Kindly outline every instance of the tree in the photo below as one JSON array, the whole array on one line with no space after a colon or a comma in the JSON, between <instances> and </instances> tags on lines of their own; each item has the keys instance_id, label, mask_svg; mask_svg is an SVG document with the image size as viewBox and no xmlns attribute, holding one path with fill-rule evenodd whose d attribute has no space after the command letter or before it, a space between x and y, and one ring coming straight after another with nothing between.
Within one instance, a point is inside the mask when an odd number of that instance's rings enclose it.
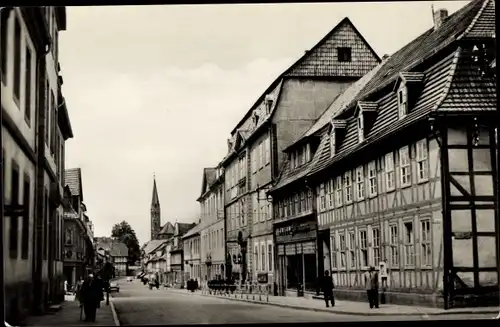
<instances>
[{"instance_id":1,"label":"tree","mask_svg":"<svg viewBox=\"0 0 500 327\"><path fill-rule=\"evenodd\" d=\"M125 221L120 222L122 223L118 223L113 226L111 236L118 239L118 240L126 245L128 249L128 264L133 265L140 257L141 253L139 243L136 236L135 232L131 226Z\"/></svg>"}]
</instances>

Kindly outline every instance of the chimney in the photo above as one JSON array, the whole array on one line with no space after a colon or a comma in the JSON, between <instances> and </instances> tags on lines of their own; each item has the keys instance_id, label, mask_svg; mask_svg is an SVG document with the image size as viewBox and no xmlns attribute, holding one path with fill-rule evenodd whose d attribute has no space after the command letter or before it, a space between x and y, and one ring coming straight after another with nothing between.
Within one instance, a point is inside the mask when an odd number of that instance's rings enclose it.
<instances>
[{"instance_id":1,"label":"chimney","mask_svg":"<svg viewBox=\"0 0 500 327\"><path fill-rule=\"evenodd\" d=\"M382 60L388 59L390 56L389 54L384 54L382 58Z\"/></svg>"},{"instance_id":2,"label":"chimney","mask_svg":"<svg viewBox=\"0 0 500 327\"><path fill-rule=\"evenodd\" d=\"M448 16L448 11L445 9L439 9L435 11L433 11L434 29L438 29L446 19Z\"/></svg>"}]
</instances>

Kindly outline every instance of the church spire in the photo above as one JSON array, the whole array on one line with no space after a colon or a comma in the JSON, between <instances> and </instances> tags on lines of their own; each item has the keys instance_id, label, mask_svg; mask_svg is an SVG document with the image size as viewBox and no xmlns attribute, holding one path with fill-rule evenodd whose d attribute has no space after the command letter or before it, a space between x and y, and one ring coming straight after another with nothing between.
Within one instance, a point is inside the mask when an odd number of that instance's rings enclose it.
<instances>
[{"instance_id":1,"label":"church spire","mask_svg":"<svg viewBox=\"0 0 500 327\"><path fill-rule=\"evenodd\" d=\"M153 177L154 180L151 207L151 239L153 240L158 239L158 233L160 232L161 226L161 219L160 206L157 188L155 174Z\"/></svg>"},{"instance_id":2,"label":"church spire","mask_svg":"<svg viewBox=\"0 0 500 327\"><path fill-rule=\"evenodd\" d=\"M155 174L153 175L154 181L153 190L151 206L153 207L155 206L159 206L159 199L158 195L156 182L155 175Z\"/></svg>"}]
</instances>

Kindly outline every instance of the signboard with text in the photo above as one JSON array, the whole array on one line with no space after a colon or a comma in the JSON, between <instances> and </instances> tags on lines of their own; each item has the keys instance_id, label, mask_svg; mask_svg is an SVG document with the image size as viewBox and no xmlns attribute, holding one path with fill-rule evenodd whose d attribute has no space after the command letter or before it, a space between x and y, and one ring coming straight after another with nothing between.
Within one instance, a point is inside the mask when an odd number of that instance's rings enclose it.
<instances>
[{"instance_id":1,"label":"signboard with text","mask_svg":"<svg viewBox=\"0 0 500 327\"><path fill-rule=\"evenodd\" d=\"M308 221L304 222L292 222L291 224L281 227L280 227L275 230L276 239L277 243L284 243L295 242L310 239L316 237L316 222L312 221Z\"/></svg>"}]
</instances>

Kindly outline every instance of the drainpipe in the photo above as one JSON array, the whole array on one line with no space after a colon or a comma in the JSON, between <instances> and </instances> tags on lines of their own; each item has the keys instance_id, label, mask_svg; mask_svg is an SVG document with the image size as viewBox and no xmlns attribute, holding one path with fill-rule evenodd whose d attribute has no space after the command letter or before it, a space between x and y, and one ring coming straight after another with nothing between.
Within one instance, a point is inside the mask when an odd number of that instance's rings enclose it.
<instances>
[{"instance_id":1,"label":"drainpipe","mask_svg":"<svg viewBox=\"0 0 500 327\"><path fill-rule=\"evenodd\" d=\"M3 249L5 245L4 238L4 187L3 174L0 174L0 221L1 219L0 228L0 235L2 242L2 251L0 251L0 262L4 263L4 253ZM10 12L13 8L11 7L0 7L0 21L7 19ZM1 297L0 302L5 303L5 291L4 287L0 287L0 295ZM4 266L3 263L0 267L0 279L3 283L5 274L4 270ZM5 321L6 318L5 313L5 304L0 312L1 312L0 321ZM3 171L3 150L0 154L0 170ZM0 109L0 124L3 129L3 110ZM0 144L3 144L3 139L0 132ZM2 60L0 60L0 69L3 69L2 64ZM0 51L0 58L2 54L2 51Z\"/></svg>"}]
</instances>

